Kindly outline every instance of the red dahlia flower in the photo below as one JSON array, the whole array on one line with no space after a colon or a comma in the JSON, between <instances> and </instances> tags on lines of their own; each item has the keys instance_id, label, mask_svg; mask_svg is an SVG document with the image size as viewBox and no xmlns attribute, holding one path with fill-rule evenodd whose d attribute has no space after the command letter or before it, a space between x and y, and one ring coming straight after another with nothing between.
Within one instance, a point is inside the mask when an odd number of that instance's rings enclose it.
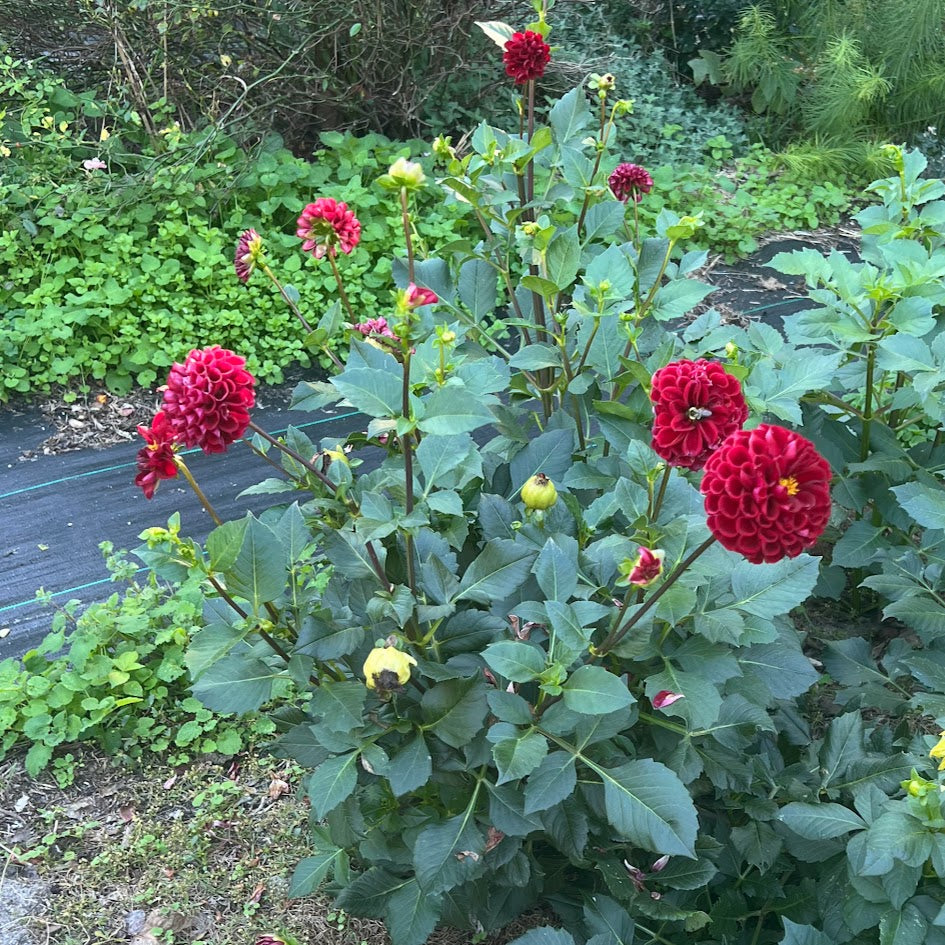
<instances>
[{"instance_id":1,"label":"red dahlia flower","mask_svg":"<svg viewBox=\"0 0 945 945\"><path fill-rule=\"evenodd\" d=\"M146 445L139 450L136 459L138 471L133 483L142 489L145 498L151 499L160 481L176 478L179 472L174 458L175 450L175 437L164 412L157 412L154 417L150 428L138 425L138 432L144 439Z\"/></svg>"},{"instance_id":2,"label":"red dahlia flower","mask_svg":"<svg viewBox=\"0 0 945 945\"><path fill-rule=\"evenodd\" d=\"M507 75L515 80L516 84L522 84L543 76L545 68L550 61L550 48L539 33L527 30L523 32L516 32L505 44L503 58Z\"/></svg>"},{"instance_id":3,"label":"red dahlia flower","mask_svg":"<svg viewBox=\"0 0 945 945\"><path fill-rule=\"evenodd\" d=\"M207 454L224 452L229 444L242 437L250 421L249 410L255 403L254 387L255 379L245 368L245 359L215 344L208 348L191 350L183 364L175 363L171 368L164 394L164 412L176 439L188 447L200 447Z\"/></svg>"},{"instance_id":4,"label":"red dahlia flower","mask_svg":"<svg viewBox=\"0 0 945 945\"><path fill-rule=\"evenodd\" d=\"M361 225L352 211L348 210L346 203L338 202L331 198L320 198L305 207L297 222L297 236L303 239L303 250L312 253L317 260L327 254L334 259L339 248L346 254L350 254L360 241Z\"/></svg>"},{"instance_id":5,"label":"red dahlia flower","mask_svg":"<svg viewBox=\"0 0 945 945\"><path fill-rule=\"evenodd\" d=\"M652 449L671 466L679 466L695 470L701 469L710 455L729 435L742 427L748 416L748 409L738 380L724 370L721 364L701 359L694 361L683 359L667 365L653 375L650 398L654 406L654 422L652 434Z\"/></svg>"},{"instance_id":6,"label":"red dahlia flower","mask_svg":"<svg viewBox=\"0 0 945 945\"><path fill-rule=\"evenodd\" d=\"M242 283L246 284L262 255L262 239L255 229L248 229L242 233L238 241L234 262L234 266L237 277Z\"/></svg>"},{"instance_id":7,"label":"red dahlia flower","mask_svg":"<svg viewBox=\"0 0 945 945\"><path fill-rule=\"evenodd\" d=\"M774 562L786 557L794 557L813 544L825 528L830 516L830 466L806 438L785 428L764 424L753 430L741 430L732 434L707 460L700 491L704 494L708 528L723 546L742 555L752 563Z\"/></svg>"},{"instance_id":8,"label":"red dahlia flower","mask_svg":"<svg viewBox=\"0 0 945 945\"><path fill-rule=\"evenodd\" d=\"M649 193L654 183L649 173L641 166L630 163L622 163L617 166L608 179L609 185L616 198L626 203L632 195L635 202L639 203L644 195Z\"/></svg>"}]
</instances>

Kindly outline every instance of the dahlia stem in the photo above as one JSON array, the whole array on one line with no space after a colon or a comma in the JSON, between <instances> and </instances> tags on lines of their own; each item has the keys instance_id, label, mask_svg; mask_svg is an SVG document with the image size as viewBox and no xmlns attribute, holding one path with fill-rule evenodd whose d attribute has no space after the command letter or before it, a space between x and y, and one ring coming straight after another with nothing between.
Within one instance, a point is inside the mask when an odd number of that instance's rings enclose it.
<instances>
[{"instance_id":1,"label":"dahlia stem","mask_svg":"<svg viewBox=\"0 0 945 945\"><path fill-rule=\"evenodd\" d=\"M402 217L402 222L405 238L405 244L407 256L408 282L413 283L415 280L414 272L415 268L414 263L414 255L412 241L408 203L408 193L406 187L402 187L400 193L400 201Z\"/></svg>"},{"instance_id":2,"label":"dahlia stem","mask_svg":"<svg viewBox=\"0 0 945 945\"><path fill-rule=\"evenodd\" d=\"M875 365L876 345L870 343L867 355L865 386L865 400L862 423L860 451L860 461L865 462L870 452L871 430L873 414L873 388Z\"/></svg>"},{"instance_id":3,"label":"dahlia stem","mask_svg":"<svg viewBox=\"0 0 945 945\"><path fill-rule=\"evenodd\" d=\"M665 581L622 626L615 627L604 641L601 646L595 649L593 657L598 659L609 653L640 620L646 614L652 609L659 600L698 557L706 551L716 540L714 535L708 538L684 559L674 570Z\"/></svg>"},{"instance_id":4,"label":"dahlia stem","mask_svg":"<svg viewBox=\"0 0 945 945\"><path fill-rule=\"evenodd\" d=\"M665 494L670 476L671 476L672 467L667 464L664 470L659 489L654 502L650 516L651 522L655 520L660 510Z\"/></svg>"},{"instance_id":5,"label":"dahlia stem","mask_svg":"<svg viewBox=\"0 0 945 945\"><path fill-rule=\"evenodd\" d=\"M206 511L217 526L222 525L222 521L217 514L212 505L198 484L184 461L178 454L174 454L174 463L184 476Z\"/></svg>"},{"instance_id":6,"label":"dahlia stem","mask_svg":"<svg viewBox=\"0 0 945 945\"><path fill-rule=\"evenodd\" d=\"M252 430L272 445L290 457L316 476L331 492L337 492L337 486L314 464L307 460L286 444L275 438L252 421L248 425ZM366 542L365 546L371 559L376 575L383 585L390 590L391 586L381 565L371 542ZM357 506L350 498L346 498L345 503L349 510L357 513Z\"/></svg>"},{"instance_id":7,"label":"dahlia stem","mask_svg":"<svg viewBox=\"0 0 945 945\"><path fill-rule=\"evenodd\" d=\"M606 105L606 98L602 98L600 106L600 133L594 167L589 180L592 186L599 170L610 126L605 125ZM577 232L580 239L586 215L590 205L590 188L586 188L582 206L577 223Z\"/></svg>"},{"instance_id":8,"label":"dahlia stem","mask_svg":"<svg viewBox=\"0 0 945 945\"><path fill-rule=\"evenodd\" d=\"M245 620L249 615L233 598L226 589L213 574L207 575L211 584L214 588L233 610L237 612ZM268 632L257 625L256 629L260 636L274 652L288 664L290 660L290 656Z\"/></svg>"},{"instance_id":9,"label":"dahlia stem","mask_svg":"<svg viewBox=\"0 0 945 945\"><path fill-rule=\"evenodd\" d=\"M342 279L333 254L329 251L326 255L328 256L339 291L339 295L352 323L358 321L354 315L352 307L344 288Z\"/></svg>"},{"instance_id":10,"label":"dahlia stem","mask_svg":"<svg viewBox=\"0 0 945 945\"><path fill-rule=\"evenodd\" d=\"M297 462L314 475L328 488L334 492L337 487L315 464L303 457L293 449L270 434L252 421L247 426L278 449Z\"/></svg>"},{"instance_id":11,"label":"dahlia stem","mask_svg":"<svg viewBox=\"0 0 945 945\"><path fill-rule=\"evenodd\" d=\"M267 263L263 262L261 267L270 280L279 291L283 299L290 309L297 317L306 331L310 333L313 330L295 303L287 293L285 289Z\"/></svg>"}]
</instances>

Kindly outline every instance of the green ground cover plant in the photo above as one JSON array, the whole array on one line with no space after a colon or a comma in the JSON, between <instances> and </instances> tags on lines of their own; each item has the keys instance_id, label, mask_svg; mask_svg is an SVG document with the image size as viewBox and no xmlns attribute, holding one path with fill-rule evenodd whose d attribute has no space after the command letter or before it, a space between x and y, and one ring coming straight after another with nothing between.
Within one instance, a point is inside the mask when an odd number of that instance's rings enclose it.
<instances>
[{"instance_id":1,"label":"green ground cover plant","mask_svg":"<svg viewBox=\"0 0 945 945\"><path fill-rule=\"evenodd\" d=\"M24 746L26 771L34 777L50 764L59 785L71 784L76 771L76 755L56 750L87 741L110 753L134 760L150 753L165 755L169 764L185 764L200 754L221 753L234 756L247 745L245 723L213 714L189 694L189 676L184 659L188 641L201 624L202 596L198 582L186 581L169 586L148 577L142 584L134 581L135 567L105 544L103 550L114 579L124 586L107 600L79 611L77 601L70 602L53 617L51 634L21 659L7 658L0 663L0 760ZM254 727L259 734L273 731L265 718Z\"/></svg>"},{"instance_id":2,"label":"green ground cover plant","mask_svg":"<svg viewBox=\"0 0 945 945\"><path fill-rule=\"evenodd\" d=\"M259 486L277 496L267 513L221 522L202 545L171 529L149 529L139 554L160 576L197 578L206 592L204 625L187 650L195 696L216 712L256 712L289 680L309 699L280 709L274 753L308 768L312 852L298 865L291 889L302 896L324 884L345 911L383 918L395 945L421 945L439 924L487 933L537 905L555 913L554 923L519 938L524 945L699 942L708 945L938 945L945 940L943 776L942 694L940 411L941 182L921 180L921 158L890 151L898 175L872 187L883 206L864 212L864 262L812 255L778 260L784 271L808 274L813 306L780 331L762 324L735 330L710 311L680 332L671 329L712 290L695 277L707 254L691 246L703 220L663 208L651 224L644 209L654 190L651 175L608 151L614 126L629 110L610 77L595 75L542 112L534 92L551 54L546 5L524 31L485 24L522 96L521 123L511 131L480 123L465 154L438 139L439 184L470 208L479 230L428 257L417 251L418 197L437 187L419 164L398 160L378 182L402 217L405 254L392 260L392 302L368 320L348 304L361 222L325 196L299 210L303 248L336 283L339 304L315 323L313 341L345 334L351 351L328 382L301 384L295 406L351 405L368 418L365 432L315 444L296 429L276 440L252 422L253 382L242 357L215 346L195 350L169 373L163 407L145 438L137 484L147 491L186 470L180 446L220 452L243 433L280 473ZM877 652L850 633L826 642L790 618L814 594L838 597L847 583L887 597L886 614L904 622ZM267 235L248 231L238 240L237 271L249 283L281 265ZM326 586L314 587L309 568L323 558L334 566ZM358 471L369 451L380 465Z\"/></svg>"}]
</instances>

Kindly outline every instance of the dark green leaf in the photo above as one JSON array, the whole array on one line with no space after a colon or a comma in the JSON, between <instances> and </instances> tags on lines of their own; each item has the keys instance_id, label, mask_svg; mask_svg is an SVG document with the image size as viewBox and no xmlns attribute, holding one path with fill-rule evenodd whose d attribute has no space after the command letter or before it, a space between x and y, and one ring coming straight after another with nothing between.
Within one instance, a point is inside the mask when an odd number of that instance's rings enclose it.
<instances>
[{"instance_id":1,"label":"dark green leaf","mask_svg":"<svg viewBox=\"0 0 945 945\"><path fill-rule=\"evenodd\" d=\"M593 665L584 665L570 675L563 687L563 700L565 705L573 711L589 715L602 715L617 711L633 704L635 700L624 682L602 667Z\"/></svg>"},{"instance_id":2,"label":"dark green leaf","mask_svg":"<svg viewBox=\"0 0 945 945\"><path fill-rule=\"evenodd\" d=\"M462 748L470 742L483 726L488 709L485 695L488 684L481 673L466 679L453 679L438 683L424 693L421 702L425 724L445 743L455 748Z\"/></svg>"},{"instance_id":3,"label":"dark green leaf","mask_svg":"<svg viewBox=\"0 0 945 945\"><path fill-rule=\"evenodd\" d=\"M491 604L509 597L524 581L530 572L536 552L509 539L498 539L489 542L476 559L470 564L461 581L461 590L456 600L468 599L483 604Z\"/></svg>"},{"instance_id":4,"label":"dark green leaf","mask_svg":"<svg viewBox=\"0 0 945 945\"><path fill-rule=\"evenodd\" d=\"M371 417L396 417L400 412L402 404L402 382L394 369L397 363L391 358L392 370L388 371L372 368L347 368L343 374L332 377L331 382L351 405L359 412Z\"/></svg>"},{"instance_id":5,"label":"dark green leaf","mask_svg":"<svg viewBox=\"0 0 945 945\"><path fill-rule=\"evenodd\" d=\"M308 793L315 816L320 819L344 801L353 791L357 782L357 751L348 754L331 757L321 764L311 775L308 786Z\"/></svg>"},{"instance_id":6,"label":"dark green leaf","mask_svg":"<svg viewBox=\"0 0 945 945\"><path fill-rule=\"evenodd\" d=\"M329 852L319 853L314 856L303 858L296 867L291 878L288 895L291 899L311 895L345 855L343 850L337 849Z\"/></svg>"},{"instance_id":7,"label":"dark green leaf","mask_svg":"<svg viewBox=\"0 0 945 945\"><path fill-rule=\"evenodd\" d=\"M238 654L231 654L211 665L193 684L193 695L214 712L242 714L255 711L271 698L273 682L277 675L261 660Z\"/></svg>"},{"instance_id":8,"label":"dark green leaf","mask_svg":"<svg viewBox=\"0 0 945 945\"><path fill-rule=\"evenodd\" d=\"M571 796L576 785L575 758L567 752L559 751L547 755L538 768L529 778L525 790L525 798L524 813L528 814L545 810Z\"/></svg>"},{"instance_id":9,"label":"dark green leaf","mask_svg":"<svg viewBox=\"0 0 945 945\"><path fill-rule=\"evenodd\" d=\"M547 755L548 751L547 741L544 735L531 731L519 737L504 739L493 746L493 755L499 774L497 786L510 781L518 780L531 774Z\"/></svg>"},{"instance_id":10,"label":"dark green leaf","mask_svg":"<svg viewBox=\"0 0 945 945\"><path fill-rule=\"evenodd\" d=\"M443 822L429 825L420 831L414 845L414 867L418 883L429 893L435 893L450 889L472 878L481 871L481 858L485 845L485 840L477 828L470 808L466 811Z\"/></svg>"},{"instance_id":11,"label":"dark green leaf","mask_svg":"<svg viewBox=\"0 0 945 945\"><path fill-rule=\"evenodd\" d=\"M798 835L811 840L821 840L844 836L852 831L865 828L866 824L856 813L839 804L833 803L815 803L792 802L781 809L779 819Z\"/></svg>"},{"instance_id":12,"label":"dark green leaf","mask_svg":"<svg viewBox=\"0 0 945 945\"><path fill-rule=\"evenodd\" d=\"M258 612L264 603L274 601L284 592L287 578L285 549L271 529L254 517L249 516L240 549L232 566L224 571L227 587L230 592L250 602L254 612Z\"/></svg>"},{"instance_id":13,"label":"dark green leaf","mask_svg":"<svg viewBox=\"0 0 945 945\"><path fill-rule=\"evenodd\" d=\"M387 910L386 926L391 938L392 945L422 945L427 941L434 929L440 916L440 899L424 890L416 880L411 879L391 894Z\"/></svg>"},{"instance_id":14,"label":"dark green leaf","mask_svg":"<svg viewBox=\"0 0 945 945\"><path fill-rule=\"evenodd\" d=\"M578 580L578 544L574 538L564 535L557 535L548 539L540 552L532 570L538 580L539 586L548 599L564 603L574 594Z\"/></svg>"},{"instance_id":15,"label":"dark green leaf","mask_svg":"<svg viewBox=\"0 0 945 945\"><path fill-rule=\"evenodd\" d=\"M540 676L545 667L545 652L531 643L505 640L490 644L482 653L483 658L491 669L511 682L527 682Z\"/></svg>"},{"instance_id":16,"label":"dark green leaf","mask_svg":"<svg viewBox=\"0 0 945 945\"><path fill-rule=\"evenodd\" d=\"M459 271L458 288L460 300L477 320L482 319L492 314L496 305L498 276L494 267L485 259L473 258L463 263Z\"/></svg>"},{"instance_id":17,"label":"dark green leaf","mask_svg":"<svg viewBox=\"0 0 945 945\"><path fill-rule=\"evenodd\" d=\"M387 773L388 781L395 796L401 796L426 784L429 780L432 773L431 757L422 734L418 732L416 736L391 757Z\"/></svg>"},{"instance_id":18,"label":"dark green leaf","mask_svg":"<svg viewBox=\"0 0 945 945\"><path fill-rule=\"evenodd\" d=\"M424 399L425 412L418 425L424 433L446 435L470 432L494 421L494 416L483 397L471 396L469 391L462 386L441 386Z\"/></svg>"},{"instance_id":19,"label":"dark green leaf","mask_svg":"<svg viewBox=\"0 0 945 945\"><path fill-rule=\"evenodd\" d=\"M660 763L647 759L639 759L609 770L594 767L604 782L605 807L608 821L622 836L635 845L659 853L694 857L694 846L697 830L697 817L690 795L675 773Z\"/></svg>"},{"instance_id":20,"label":"dark green leaf","mask_svg":"<svg viewBox=\"0 0 945 945\"><path fill-rule=\"evenodd\" d=\"M313 691L310 704L311 713L322 717L322 725L335 732L348 732L363 726L362 714L367 692L365 685L359 681L339 681L327 678Z\"/></svg>"}]
</instances>

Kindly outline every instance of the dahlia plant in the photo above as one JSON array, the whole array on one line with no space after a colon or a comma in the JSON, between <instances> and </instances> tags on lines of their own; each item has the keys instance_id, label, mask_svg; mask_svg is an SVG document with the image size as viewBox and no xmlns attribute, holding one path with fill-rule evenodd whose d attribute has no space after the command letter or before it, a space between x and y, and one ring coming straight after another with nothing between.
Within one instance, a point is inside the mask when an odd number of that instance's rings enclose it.
<instances>
[{"instance_id":1,"label":"dahlia plant","mask_svg":"<svg viewBox=\"0 0 945 945\"><path fill-rule=\"evenodd\" d=\"M744 397L736 348L722 359L671 329L712 289L693 277L706 255L684 250L700 221L662 213L655 232L641 232L633 201L612 191L609 134L631 103L612 99L617 80L598 76L553 104L540 124L534 85L554 65L544 4L523 31L486 23L523 95L521 128L509 133L482 123L464 154L440 138L434 146L444 176L435 184L411 166L394 166L378 183L401 207L407 256L394 262L397 286L385 311L345 312L344 254L357 251L358 212L320 196L301 212L297 231L313 266L330 265L343 304L306 329L313 345L335 330L348 332L348 360L328 382L301 384L295 395L299 410L343 403L365 418L349 437L313 443L298 428L273 438L247 419L253 393L235 354L215 349L194 352L170 373L162 420L145 429L141 488L150 489L178 459L177 442L225 448L249 430L251 449L280 473L252 491L277 496L267 513L219 524L202 546L181 536L178 522L145 532L144 560L169 577L195 570L207 578L206 626L194 636L187 657L197 697L219 712L256 711L291 687L294 697L274 713L282 732L272 751L310 768L311 846L292 879L296 896L324 884L348 913L384 917L395 945L421 945L440 923L486 933L539 906L563 929L528 934L552 942L733 943L851 941L872 925L836 909L840 865L822 891L814 881L840 838L872 823L877 791L924 759L892 757L887 744L866 744L850 713L814 733L795 701L820 679L789 616L819 581L819 559L809 554L829 523L831 468L808 439ZM477 244L454 245L448 258L416 258L411 198L432 185L471 205L482 230ZM262 272L284 293L253 231L246 231L235 252L236 277ZM765 390L779 406L815 388L773 377ZM882 834L869 828L859 843L863 857L880 857ZM326 587L313 579L321 562L332 567Z\"/></svg>"}]
</instances>

